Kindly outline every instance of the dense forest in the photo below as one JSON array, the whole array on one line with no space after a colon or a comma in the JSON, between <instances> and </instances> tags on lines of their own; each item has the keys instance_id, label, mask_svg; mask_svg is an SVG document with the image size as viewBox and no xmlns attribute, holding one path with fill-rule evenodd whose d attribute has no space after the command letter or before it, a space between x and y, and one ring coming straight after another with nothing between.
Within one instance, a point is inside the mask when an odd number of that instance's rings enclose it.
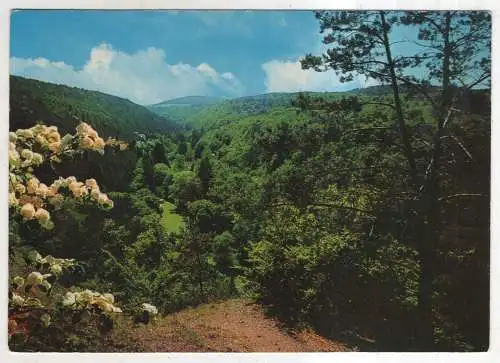
<instances>
[{"instance_id":1,"label":"dense forest","mask_svg":"<svg viewBox=\"0 0 500 363\"><path fill-rule=\"evenodd\" d=\"M82 121L90 124L101 137L113 137L127 143L127 149L114 145L102 155L84 147L70 158L33 167L40 183L48 184L59 176L97 179L100 188L112 201L112 208L99 208L77 197L50 211L54 228L43 229L13 202L10 207L9 244L11 290L21 281L13 277L27 273L35 250L43 256L74 259L53 291L109 291L122 312L119 317L97 308L68 312L55 302L48 313L52 322L21 329L20 314L34 308L10 298L9 344L13 351L131 351L134 343L120 344L109 339L110 330L125 329L128 320L144 324L155 314L166 315L207 302L243 298L258 302L285 327L309 327L326 337L349 341L361 336L371 339L362 349L380 351L485 351L489 348L490 224L490 78L491 17L486 12L446 12L322 11L315 13L329 51L322 55L305 55L301 67L318 71L335 70L348 81L360 73L384 85L337 93L279 93L233 99L192 97L144 107L114 96L11 76L10 87L10 132L14 150L27 134L19 129L40 131L41 124L56 126L60 133L71 133ZM391 55L390 28L397 26L417 26L425 51L411 56ZM425 69L425 78L418 79L412 69ZM53 265L38 261L39 270ZM21 200L17 188L10 194Z\"/></svg>"}]
</instances>

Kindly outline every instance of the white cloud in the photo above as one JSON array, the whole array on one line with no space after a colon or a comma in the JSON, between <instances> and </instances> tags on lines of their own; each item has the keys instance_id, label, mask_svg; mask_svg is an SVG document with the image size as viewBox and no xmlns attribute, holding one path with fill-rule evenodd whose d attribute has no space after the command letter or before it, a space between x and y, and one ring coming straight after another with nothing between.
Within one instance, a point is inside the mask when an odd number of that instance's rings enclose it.
<instances>
[{"instance_id":1,"label":"white cloud","mask_svg":"<svg viewBox=\"0 0 500 363\"><path fill-rule=\"evenodd\" d=\"M360 88L364 88L373 86L380 85L381 83L381 82L372 78L367 77L363 75L361 75L357 78L359 79L360 87Z\"/></svg>"},{"instance_id":2,"label":"white cloud","mask_svg":"<svg viewBox=\"0 0 500 363\"><path fill-rule=\"evenodd\" d=\"M235 77L234 74L230 73L231 72L228 72L221 74L221 77L228 80L232 80L236 78Z\"/></svg>"},{"instance_id":3,"label":"white cloud","mask_svg":"<svg viewBox=\"0 0 500 363\"><path fill-rule=\"evenodd\" d=\"M164 50L153 47L130 54L116 50L107 44L101 44L91 50L88 61L80 70L62 62L55 62L43 58L31 59L11 57L10 62L10 73L12 74L54 83L63 84L108 93L129 99L140 104L150 104L177 97L193 95L215 95L238 96L243 94L243 87L234 74L227 72L221 74L208 64L204 63L194 66L184 63L168 64Z\"/></svg>"},{"instance_id":4,"label":"white cloud","mask_svg":"<svg viewBox=\"0 0 500 363\"><path fill-rule=\"evenodd\" d=\"M268 92L286 92L309 91L326 91L333 90L335 86L340 86L339 78L332 72L316 72L313 70L303 70L299 61L285 61L273 60L263 64L262 67L266 75L265 82Z\"/></svg>"},{"instance_id":5,"label":"white cloud","mask_svg":"<svg viewBox=\"0 0 500 363\"><path fill-rule=\"evenodd\" d=\"M265 84L268 92L278 92L323 91L342 91L355 88L365 87L378 84L376 81L367 78L363 76L359 76L352 81L347 83L340 82L340 76L336 75L334 71L318 72L311 69L303 70L299 61L287 61L273 60L261 65L265 73Z\"/></svg>"},{"instance_id":6,"label":"white cloud","mask_svg":"<svg viewBox=\"0 0 500 363\"><path fill-rule=\"evenodd\" d=\"M216 79L218 76L217 72L211 66L206 63L202 63L197 67L197 71L198 71L203 74L214 79Z\"/></svg>"},{"instance_id":7,"label":"white cloud","mask_svg":"<svg viewBox=\"0 0 500 363\"><path fill-rule=\"evenodd\" d=\"M371 78L360 75L354 77L353 81L345 83L340 82L340 76L332 70L324 72L317 72L311 69L305 70L301 68L300 60L302 56L291 56L291 60L279 60L275 59L261 65L265 73L265 85L268 92L289 92L312 91L322 92L325 91L344 91L356 88L364 88L380 84L379 82ZM300 47L308 50L303 53L311 53L315 55L320 55L327 52L329 46L323 43L323 39L325 35L315 31L310 37L306 37L308 43L300 44Z\"/></svg>"}]
</instances>

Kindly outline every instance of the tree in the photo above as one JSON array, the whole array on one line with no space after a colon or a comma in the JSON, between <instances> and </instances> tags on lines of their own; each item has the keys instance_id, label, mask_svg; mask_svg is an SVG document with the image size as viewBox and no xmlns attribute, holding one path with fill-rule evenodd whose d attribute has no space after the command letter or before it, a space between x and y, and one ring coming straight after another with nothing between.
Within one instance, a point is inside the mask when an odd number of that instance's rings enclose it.
<instances>
[{"instance_id":1,"label":"tree","mask_svg":"<svg viewBox=\"0 0 500 363\"><path fill-rule=\"evenodd\" d=\"M174 174L172 182L168 187L169 191L169 195L176 203L178 208L182 211L186 211L189 202L197 200L201 195L201 184L199 179L195 173L189 170L185 170Z\"/></svg>"},{"instance_id":2,"label":"tree","mask_svg":"<svg viewBox=\"0 0 500 363\"><path fill-rule=\"evenodd\" d=\"M212 167L210 159L206 156L203 156L200 162L198 169L198 178L200 179L204 195L205 194L209 191L208 190L213 174Z\"/></svg>"},{"instance_id":3,"label":"tree","mask_svg":"<svg viewBox=\"0 0 500 363\"><path fill-rule=\"evenodd\" d=\"M169 172L170 170L167 164L162 163L158 163L154 165L154 172L156 183L156 190L159 196L163 198L166 197L167 192L168 190L168 186L170 179L170 174Z\"/></svg>"},{"instance_id":4,"label":"tree","mask_svg":"<svg viewBox=\"0 0 500 363\"><path fill-rule=\"evenodd\" d=\"M398 20L394 13L388 18L389 13L383 11L317 11L315 14L320 24L320 33L328 32L323 39L324 44L335 44L322 57L309 54L301 61L303 69L313 69L317 71L335 70L340 76L341 82L352 81L355 76L362 75L367 79L371 78L391 85L393 96L393 103L386 105L395 111L404 151L409 167L409 172L413 183L417 184L417 171L415 159L403 113L400 91L397 74L403 72L409 65L410 58L403 56L394 57L391 51L389 35L392 25Z\"/></svg>"},{"instance_id":5,"label":"tree","mask_svg":"<svg viewBox=\"0 0 500 363\"><path fill-rule=\"evenodd\" d=\"M192 222L201 233L221 233L225 230L230 228L231 224L231 219L224 211L222 205L213 202L209 200L199 199L188 203L187 212L189 217Z\"/></svg>"},{"instance_id":6,"label":"tree","mask_svg":"<svg viewBox=\"0 0 500 363\"><path fill-rule=\"evenodd\" d=\"M162 140L157 140L152 153L154 163L164 163L168 165L169 165L168 158L167 160L166 154L166 150L164 144L160 141Z\"/></svg>"},{"instance_id":7,"label":"tree","mask_svg":"<svg viewBox=\"0 0 500 363\"><path fill-rule=\"evenodd\" d=\"M479 86L488 86L491 75L491 16L486 12L445 11L447 12L407 12L401 19L402 23L416 25L419 30L417 44L423 47L424 51L414 56L412 65L417 66L424 61L430 80L422 81L409 76L404 79L405 84L415 85L425 96L433 101L437 128L434 134L430 157L420 189L422 195L423 211L427 224L427 242L422 244L420 252L422 256L422 271L420 281L420 295L419 300L422 307L423 336L433 336L432 311L433 278L436 274L436 251L442 228L442 207L439 201L447 197L442 189L442 177L443 137L447 134L461 144L448 126L456 109L461 106L458 103L460 93L468 91ZM428 91L424 86L429 83L437 84L440 89L436 101L432 100ZM428 345L433 346L429 338Z\"/></svg>"},{"instance_id":8,"label":"tree","mask_svg":"<svg viewBox=\"0 0 500 363\"><path fill-rule=\"evenodd\" d=\"M380 104L394 110L403 150L408 165L409 187L404 198L413 205L405 218L415 226L413 239L417 241L420 265L418 333L420 348L424 350L432 350L434 343L434 333L432 308L433 282L436 276L436 247L440 237L441 199L448 197L441 192L440 176L443 172L442 162L443 154L442 142L459 94L456 90L457 85L466 91L488 82L490 71L489 51L491 34L491 17L485 12L409 12L361 11L320 11L315 13L320 25L320 33L327 33L322 41L333 46L322 56L307 55L301 62L304 69L312 68L318 71L334 70L341 75L341 82L350 81L359 74L391 85L393 102ZM435 118L435 131L430 141L426 160L417 160L415 139L408 129L409 114L405 114L401 91L402 87L418 92L433 106ZM391 29L395 25L410 25L419 27L419 40L424 51L409 55L395 55L392 48ZM421 67L428 70L429 80L423 80L404 72L410 67ZM435 84L439 88L438 97L435 91Z\"/></svg>"}]
</instances>

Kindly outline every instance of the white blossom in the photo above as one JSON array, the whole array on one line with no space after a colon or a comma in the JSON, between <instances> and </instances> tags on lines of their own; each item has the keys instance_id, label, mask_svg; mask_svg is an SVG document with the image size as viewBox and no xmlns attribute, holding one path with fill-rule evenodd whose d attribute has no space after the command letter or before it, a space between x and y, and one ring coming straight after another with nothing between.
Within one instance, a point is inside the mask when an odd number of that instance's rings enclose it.
<instances>
[{"instance_id":1,"label":"white blossom","mask_svg":"<svg viewBox=\"0 0 500 363\"><path fill-rule=\"evenodd\" d=\"M146 311L151 315L157 315L158 313L158 311L156 307L155 306L148 303L144 303L142 304L142 308L145 312Z\"/></svg>"},{"instance_id":2,"label":"white blossom","mask_svg":"<svg viewBox=\"0 0 500 363\"><path fill-rule=\"evenodd\" d=\"M25 300L23 297L13 292L11 300L14 305L17 306L22 306L24 304Z\"/></svg>"},{"instance_id":3,"label":"white blossom","mask_svg":"<svg viewBox=\"0 0 500 363\"><path fill-rule=\"evenodd\" d=\"M71 292L67 292L64 297L62 301L63 306L67 306L65 307L71 306L75 304L77 299L75 294Z\"/></svg>"},{"instance_id":4,"label":"white blossom","mask_svg":"<svg viewBox=\"0 0 500 363\"><path fill-rule=\"evenodd\" d=\"M43 277L41 273L39 272L32 272L27 276L26 283L26 284L31 285L37 285L42 283L43 279Z\"/></svg>"}]
</instances>

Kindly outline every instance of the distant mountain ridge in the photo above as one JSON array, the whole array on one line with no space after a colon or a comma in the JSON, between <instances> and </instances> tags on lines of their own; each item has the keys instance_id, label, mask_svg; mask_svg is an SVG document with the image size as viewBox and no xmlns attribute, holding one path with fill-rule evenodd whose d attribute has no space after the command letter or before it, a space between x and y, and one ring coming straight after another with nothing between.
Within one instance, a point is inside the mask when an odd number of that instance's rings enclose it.
<instances>
[{"instance_id":1,"label":"distant mountain ridge","mask_svg":"<svg viewBox=\"0 0 500 363\"><path fill-rule=\"evenodd\" d=\"M271 93L227 99L219 99L215 97L193 96L170 100L148 107L151 111L174 120L178 123L196 127L213 121L234 119L251 115L263 114L275 108L288 108L300 93L315 97L323 97L329 99L336 99L347 96L357 96L371 98L391 97L393 88L389 85L377 85L368 87L336 92L309 92ZM481 94L489 90L471 90L469 95L458 96L464 98L465 102L470 103L471 94ZM429 86L429 95L437 96L440 91L439 87ZM400 86L400 94L408 94L412 91L405 86ZM415 94L416 99L425 100L421 94Z\"/></svg>"},{"instance_id":2,"label":"distant mountain ridge","mask_svg":"<svg viewBox=\"0 0 500 363\"><path fill-rule=\"evenodd\" d=\"M336 92L316 92L312 91L300 92L277 92L260 94L256 95L239 97L231 99L207 96L187 96L168 100L151 105L145 106L150 110L159 115L167 117L178 123L189 124L192 117L205 111L211 110L217 113L220 111L224 114L235 113L246 115L265 112L271 108L278 107L288 107L299 93L307 94L313 96L338 97L342 95L354 94L372 96L382 96L391 91L390 86L383 85Z\"/></svg>"},{"instance_id":3,"label":"distant mountain ridge","mask_svg":"<svg viewBox=\"0 0 500 363\"><path fill-rule=\"evenodd\" d=\"M230 101L241 101L255 99L272 98L278 96L282 97L289 94L290 98L296 97L300 93L317 95L334 94L347 94L351 93L372 95L379 94L384 94L391 91L391 87L387 85L377 85L364 88L360 88L344 91L329 91L322 92L314 91L292 92L272 92L254 95L232 98L228 98L209 96L201 96L197 95L191 96L184 96L145 106L151 109L152 108L167 106L184 106L191 105L189 106L214 104L219 102Z\"/></svg>"},{"instance_id":4,"label":"distant mountain ridge","mask_svg":"<svg viewBox=\"0 0 500 363\"><path fill-rule=\"evenodd\" d=\"M147 106L149 110L159 115L164 116L178 123L194 126L199 125L202 118L212 119L214 117L223 117L236 114L242 116L264 113L272 108L281 107L289 107L296 98L299 93L321 96L332 97L337 97L342 94L347 94L347 92L292 92L288 93L282 92L277 92L227 99L213 97L197 96L191 96L168 100L154 105Z\"/></svg>"},{"instance_id":5,"label":"distant mountain ridge","mask_svg":"<svg viewBox=\"0 0 500 363\"><path fill-rule=\"evenodd\" d=\"M183 106L204 105L216 103L224 100L223 98L207 96L183 96L185 97L176 98L168 100L158 103L146 106L149 108L163 107L176 106Z\"/></svg>"}]
</instances>

